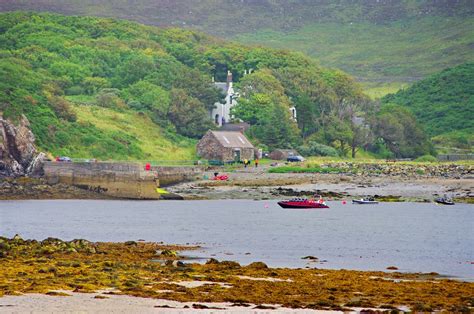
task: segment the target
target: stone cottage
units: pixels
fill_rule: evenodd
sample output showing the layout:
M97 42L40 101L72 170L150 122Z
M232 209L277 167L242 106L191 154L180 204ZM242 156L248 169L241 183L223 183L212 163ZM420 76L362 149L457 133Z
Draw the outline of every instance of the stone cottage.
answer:
M209 130L197 144L197 154L202 158L224 162L240 161L245 159L250 160L254 160L255 149L248 139L240 132L220 131L213 131Z

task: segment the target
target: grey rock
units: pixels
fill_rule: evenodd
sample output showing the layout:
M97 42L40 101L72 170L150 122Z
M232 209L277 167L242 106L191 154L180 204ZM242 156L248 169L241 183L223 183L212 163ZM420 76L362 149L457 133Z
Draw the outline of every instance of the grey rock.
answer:
M43 153L38 154L35 144L35 137L31 131L28 119L23 114L17 124L0 116L0 177L15 177L29 175L30 173L41 174L42 162L46 157Z

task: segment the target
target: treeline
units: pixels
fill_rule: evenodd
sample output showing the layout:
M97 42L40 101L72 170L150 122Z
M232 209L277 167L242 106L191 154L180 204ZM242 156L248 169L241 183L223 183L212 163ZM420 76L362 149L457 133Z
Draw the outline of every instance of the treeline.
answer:
M338 154L356 153L361 147L378 153L404 157L412 157L429 152L429 146L423 133L410 113L397 107L389 111L382 111L363 94L359 86L343 72L323 68L311 59L301 54L258 47L248 47L219 40L197 32L172 28L162 29L119 20L85 17L68 17L59 15L15 12L0 15L0 106L4 116L14 118L24 113L29 118L40 147L54 153L63 147L88 146L96 148L90 153L96 157L107 156L113 159L122 156L142 157L135 138L129 136L124 129L107 133L84 121L78 121L71 102L106 107L117 111L132 110L147 115L172 138L176 134L197 139L213 125L208 112L223 96L211 83L212 77L224 81L228 69L232 71L242 94L234 116L252 124L249 134L257 144L268 148L301 147L308 154L323 154L336 149ZM298 113L298 124L290 119L290 106L295 106ZM401 126L403 130L392 134L390 128L397 129ZM244 76L245 70L253 70L252 74Z

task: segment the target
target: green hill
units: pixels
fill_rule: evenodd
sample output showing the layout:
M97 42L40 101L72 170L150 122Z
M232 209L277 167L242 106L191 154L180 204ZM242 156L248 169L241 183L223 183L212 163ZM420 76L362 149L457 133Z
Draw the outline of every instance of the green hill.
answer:
M350 77L340 71L325 69L303 54L265 48L252 48L214 38L198 32L173 28L165 29L138 24L130 21L88 17L71 17L53 14L14 12L0 15L0 110L6 118L16 119L23 113L28 117L40 148L55 155L66 154L75 157L110 159L162 159L173 160L194 158L194 147L196 140L213 125L207 111L223 96L212 83L212 76L221 81L225 79L228 70L233 71L235 81L244 90L241 102L256 110L255 128L251 134L256 142L269 146L298 145L304 137L323 130L317 119L324 121L339 113L340 118L346 105L365 101L360 88ZM295 105L301 114L298 127L289 117L289 107ZM253 73L243 78L245 71L251 69Z
M429 135L435 138L436 143L446 145L453 145L468 148L474 144L474 63L468 63L445 70L416 83L407 89L401 90L395 94L390 94L381 99L383 104L397 104L405 107L414 113L417 118L425 127Z
M110 1L90 0L73 0L69 1L51 0L3 0L0 4L0 11L21 9L59 12L68 14L94 15L125 18L152 25L189 27L222 37L247 43L301 51L320 60L322 65L341 69L356 77L374 97L380 96L444 69L474 60L474 7L471 0L408 0L404 1L342 0L331 1L307 0L242 0L238 1L216 0L181 0L177 1L161 0L114 0Z

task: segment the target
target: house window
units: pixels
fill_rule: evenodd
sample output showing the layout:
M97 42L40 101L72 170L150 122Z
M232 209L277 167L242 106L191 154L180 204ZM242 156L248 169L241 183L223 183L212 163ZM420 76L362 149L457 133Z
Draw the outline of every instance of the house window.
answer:
M215 117L215 124L219 124L219 114L216 114Z

